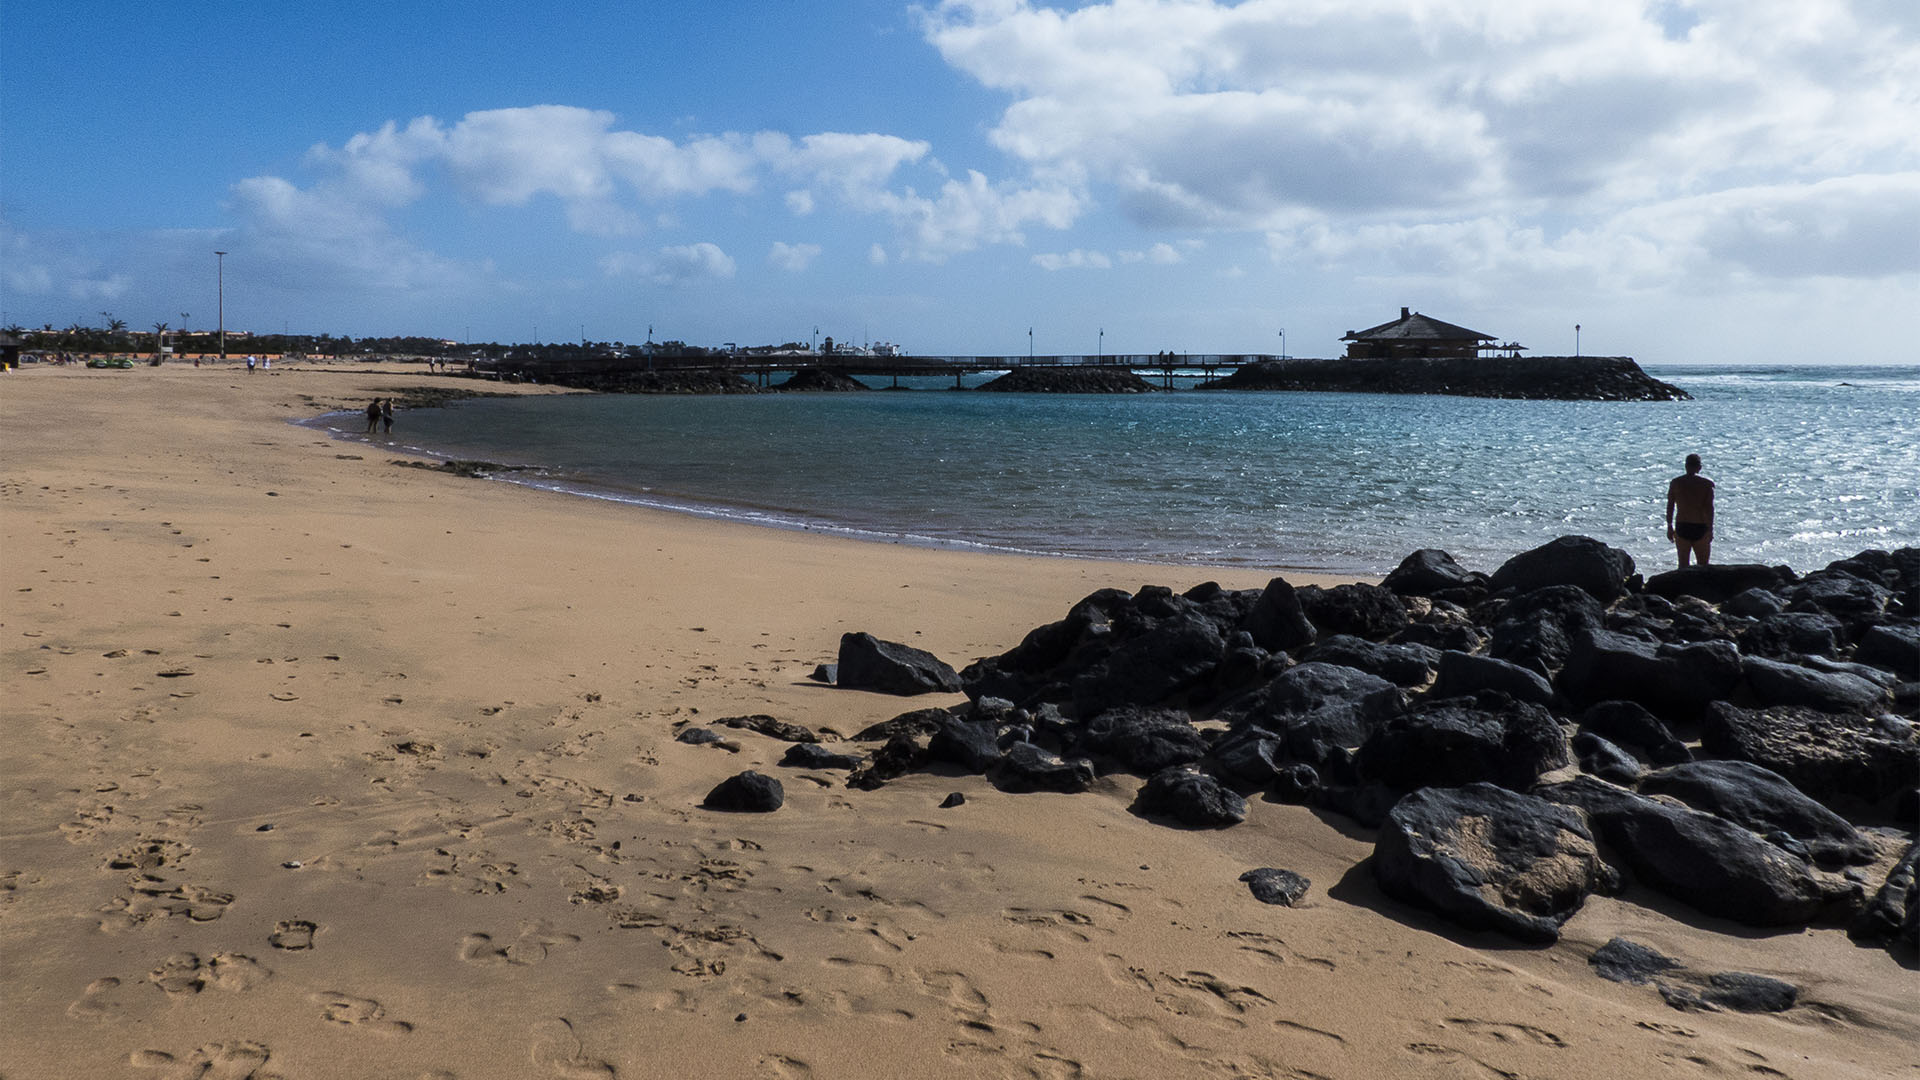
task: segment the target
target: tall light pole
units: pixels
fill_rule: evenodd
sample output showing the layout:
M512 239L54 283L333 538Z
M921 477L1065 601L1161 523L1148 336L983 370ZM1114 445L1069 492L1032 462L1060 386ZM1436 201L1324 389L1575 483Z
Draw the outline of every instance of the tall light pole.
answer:
M1282 347L1281 358L1283 360L1287 359L1286 332L1286 328L1279 328L1278 335L1281 340Z
M1104 362L1104 350L1103 346L1104 336L1104 328L1100 328L1097 345L1097 360Z
M224 335L224 256L227 252L222 251L216 251L217 260L218 318L218 347L221 360L226 360L226 349Z
M1576 333L1576 342L1575 357L1580 357L1580 338L1581 324L1576 324L1574 328Z
M1034 331L1031 325L1028 332L1029 340L1029 359L1031 364L1034 359L1034 350L1033 341Z

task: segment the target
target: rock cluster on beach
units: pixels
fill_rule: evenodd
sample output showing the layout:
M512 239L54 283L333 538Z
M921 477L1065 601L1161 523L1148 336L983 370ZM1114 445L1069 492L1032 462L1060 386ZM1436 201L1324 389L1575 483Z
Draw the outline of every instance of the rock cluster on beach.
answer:
M1513 399L1642 401L1685 400L1691 396L1678 387L1653 378L1628 357L1476 357L1468 358L1296 359L1265 361L1249 365L1224 378L1204 384L1204 389L1229 389L1432 394Z
M1140 776L1135 812L1180 828L1225 828L1246 818L1249 797L1316 806L1378 831L1371 870L1385 892L1459 924L1544 944L1591 894L1616 895L1633 884L1713 917L1760 928L1843 923L1862 941L1916 944L1920 907L1914 831L1920 796L1920 549L1866 552L1802 576L1783 566L1701 566L1642 579L1628 554L1586 537L1563 537L1482 575L1431 549L1413 553L1382 583L1297 588L1277 577L1263 590L1098 590L1003 654L980 659L958 673L922 651L848 633L839 651L839 684L899 694L964 688L966 704L909 711L852 737L878 747L858 757L817 749L792 764L850 770L848 786L872 789L913 771L983 774L1002 791L1085 792L1110 773Z

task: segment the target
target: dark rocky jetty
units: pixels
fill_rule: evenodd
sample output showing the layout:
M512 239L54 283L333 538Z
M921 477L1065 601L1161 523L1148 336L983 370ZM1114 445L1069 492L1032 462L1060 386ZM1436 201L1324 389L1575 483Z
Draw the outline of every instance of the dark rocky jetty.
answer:
M1203 384L1201 389L1271 390L1430 394L1533 400L1664 401L1690 399L1684 390L1649 376L1629 357L1512 357L1270 360L1248 365L1226 377Z
M1077 393L1155 393L1156 388L1126 367L1062 366L1058 367L1029 367L1017 368L980 386L979 390L1001 392Z
M610 367L598 370L527 372L532 379L553 385L605 393L656 394L744 394L762 392L754 384L731 372L695 369L679 370L635 370Z
M789 379L771 388L781 392L864 392L873 389L845 373L821 368L808 368L795 372Z
M978 775L1005 792L1087 792L1103 774L1137 777L1135 813L1173 828L1221 829L1243 820L1257 802L1306 803L1378 832L1370 870L1388 896L1464 926L1535 944L1551 942L1592 893L1662 899L1704 917L1759 927L1844 926L1863 943L1911 951L1920 945L1915 826L1920 814L1920 549L1869 551L1801 576L1787 567L1725 566L1640 578L1626 553L1585 537L1564 537L1480 574L1433 550L1413 553L1381 584L1297 588L1277 577L1265 589L1098 590L1003 654L977 660L958 675L967 703L909 711L852 737L879 748L861 757L847 784L870 790L913 772ZM840 682L899 694L949 688L948 667L928 655L852 633L842 641ZM1760 986L1739 973L1662 977L1662 992L1676 1008L1745 1007L1749 997L1792 1003L1792 987ZM793 766L834 768L848 764L796 756ZM887 671L849 681L849 666ZM796 735L751 717L774 738Z

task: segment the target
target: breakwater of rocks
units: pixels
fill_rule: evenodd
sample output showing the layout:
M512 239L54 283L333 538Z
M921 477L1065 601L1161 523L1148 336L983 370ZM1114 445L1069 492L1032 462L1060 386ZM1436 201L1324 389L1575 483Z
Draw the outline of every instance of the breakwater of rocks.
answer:
M1679 387L1653 378L1629 357L1541 357L1408 358L1390 359L1295 359L1264 361L1245 366L1228 376L1202 385L1206 389L1270 390L1428 394L1531 400L1661 401L1690 399L1690 395Z

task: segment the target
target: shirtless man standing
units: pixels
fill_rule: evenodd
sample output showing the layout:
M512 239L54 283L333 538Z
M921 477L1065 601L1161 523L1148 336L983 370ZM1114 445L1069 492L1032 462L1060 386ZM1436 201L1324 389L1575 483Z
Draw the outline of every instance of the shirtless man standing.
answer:
M1679 566L1684 569L1689 565L1690 556L1697 555L1699 565L1708 565L1713 532L1715 483L1700 474L1702 463L1698 454L1689 454L1685 460L1685 474L1673 479L1669 486L1666 509L1667 535L1676 544Z

